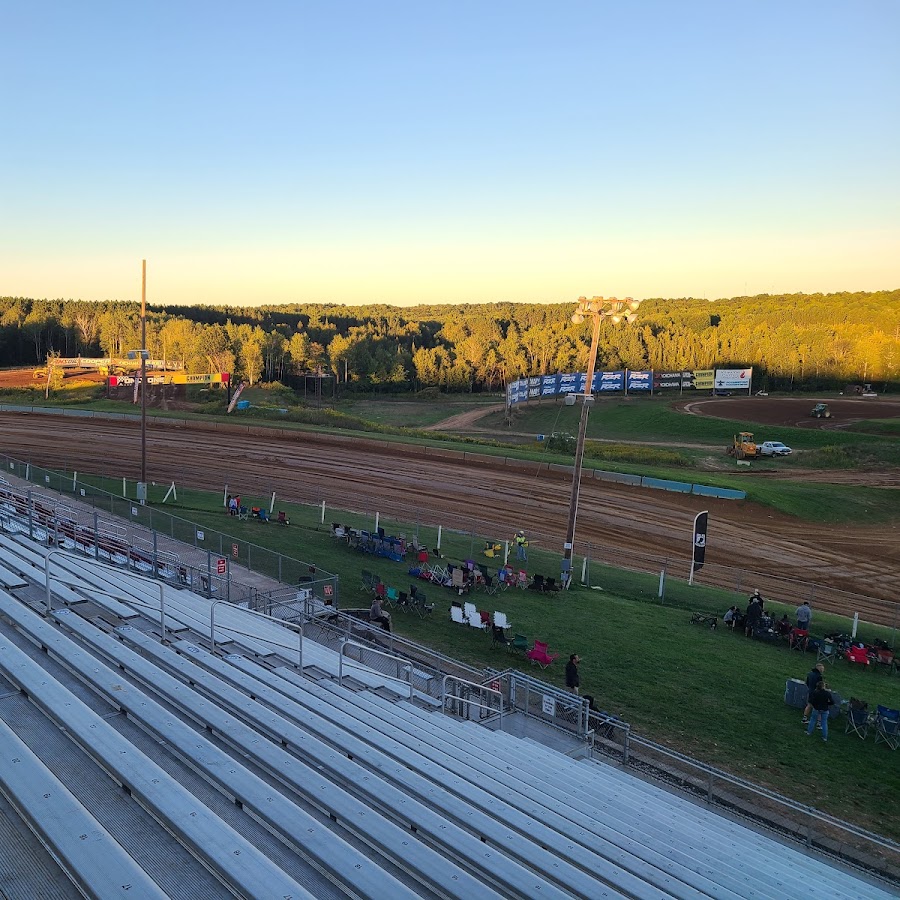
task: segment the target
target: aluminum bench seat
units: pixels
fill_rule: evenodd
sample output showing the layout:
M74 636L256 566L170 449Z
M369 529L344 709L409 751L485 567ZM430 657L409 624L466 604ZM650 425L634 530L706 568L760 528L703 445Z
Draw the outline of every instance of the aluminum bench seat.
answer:
M361 853L239 762L203 737L144 692L122 681L122 669L110 668L54 626L19 604L0 595L0 609L26 634L36 640L110 702L127 711L129 718L145 727L204 773L206 778L227 795L240 798L242 810L253 815L292 846L301 834L303 848L348 889L365 897L377 897L380 891L408 900L419 896L366 856ZM114 637L103 632L71 610L63 608L51 614L55 620L87 642L127 657L132 669L145 671L153 681L175 681L130 650ZM189 696L188 709L194 719L202 718L204 711L224 722L235 720L229 711L215 707L182 685L171 685L178 695L170 703ZM287 884L265 877L265 871L256 872L261 878L256 888L247 888L243 881L234 881L250 896L281 896L282 889L291 896L311 897L307 891L292 895ZM162 780L169 790L178 792L181 787L147 759L155 778ZM233 830L208 810L194 815L229 831ZM235 851L226 833L221 839L230 854L247 862L243 851ZM248 738L248 745L259 742L257 733ZM273 751L288 756L274 744ZM207 840L215 844L216 838L212 833ZM256 870L251 856L249 869ZM202 805L190 798L195 807Z
M271 862L233 829L187 792L161 768L139 751L65 687L47 676L46 671L4 638L0 638L0 671L63 728L111 776L126 786L132 795L200 858L224 881L251 896L262 890L269 896L288 895L312 900L312 896ZM47 626L42 620L8 595L0 593L0 608L21 627L20 612L34 620L34 625ZM41 628L45 646L53 646L62 637L52 626L48 626L53 635ZM89 655L75 647L68 661L78 654ZM57 614L73 614L68 609Z
M299 761L280 746L281 722L268 723L276 740L261 739L261 733L236 719L233 706L218 706L190 689L156 665L155 656L196 669L195 665L136 629L126 625L117 631L125 641L141 648L146 656L131 651L117 638L99 631L86 621L62 609L54 616L67 628L130 674L151 686L168 702L183 707L187 714L200 721L244 756L249 757L318 807L325 806L329 816L352 831L361 830L365 842L387 854L391 851L402 868L412 867L427 876L424 880L443 878L439 885L440 895L459 897L495 897L495 893L427 847L410 841L411 831L380 818L376 805L361 802L327 781L318 770L327 747L320 752L308 742L304 746L304 759ZM262 808L254 806L255 814L273 820L272 806L278 799L268 787L263 789ZM347 868L353 876L353 859L340 859L341 847L330 848L339 858L332 861L332 871ZM381 889L393 896L407 897L382 872ZM140 714L134 711L134 700L128 706L130 718L137 718L156 703L145 698L140 704ZM540 889L541 885L529 873L517 888ZM154 729L169 742L177 739L170 724L168 729L161 727ZM240 794L244 808L250 809L253 798L245 786ZM206 680L216 681L215 675L198 670L196 685ZM366 778L351 761L346 761L355 778ZM382 798L381 807L394 803L394 791ZM212 759L217 752L206 749L200 759ZM352 885L356 891L362 888L362 875L355 875L359 883ZM557 896L548 885L541 896ZM123 701L121 693L109 694L120 705ZM306 833L295 825L290 833ZM214 768L217 773L227 767L220 763ZM184 752L191 752L192 743L190 738ZM486 852L475 843L471 849Z
M469 847L466 859L480 864L487 878L496 881L506 880L514 895L561 896L552 884L560 882L586 896L620 897L617 891L571 867L540 847L498 825L457 798L443 798L434 785L411 772L406 764L367 747L361 740L314 714L305 714L303 728L259 702L269 694L291 703L277 691L241 672L229 659L220 659L183 640L169 648L155 647L132 629L123 628L118 631L162 664L167 656L170 669L179 671L229 710L237 711L259 728L264 725L274 738L304 757L314 759L318 768L331 770L342 785L358 794L372 806L394 809L416 832L443 846L448 854L457 854L460 847ZM254 699L221 680L220 675L251 686ZM532 872L519 863L503 860L505 855L525 860ZM600 860L597 872L606 868ZM203 669L192 660L203 661ZM549 881L544 870L553 875ZM181 650L181 657L171 651ZM544 866L533 865L535 859Z
M554 809L569 810L587 804L586 815L578 818L579 823L589 822L591 807L618 822L641 827L644 840L661 852L703 854L719 874L736 869L731 877L749 877L758 888L757 895L772 891L774 896L840 897L859 889L861 896L884 896L880 889L866 884L855 885L857 880L817 859L678 796L616 768L617 787L586 793L586 771L611 769L611 767L588 761L575 761L542 744L447 716L431 714L405 702L388 705L380 696L346 695L351 702L364 705L369 713L378 711L391 731L404 729L416 736L427 735L430 742L447 744L488 784L494 779L497 767L509 762L521 769L528 784L542 786L557 799ZM327 689L338 695L338 687L327 685ZM664 834L671 838L667 845L661 838ZM471 755L483 760L476 766ZM403 716L408 717L408 725L404 727Z
M414 796L423 798L437 810L447 810L450 816L459 819L459 803L470 806L471 828L485 829L490 827L471 818L473 810L490 817L497 823L515 828L524 840L530 837L558 855L560 865L563 860L590 871L605 872L604 878L620 888L639 892L642 897L666 884L670 887L676 882L659 869L566 821L564 833L545 823L555 814L534 804L514 805L460 776L459 767L436 764L399 745L390 735L366 727L347 730L346 716L336 712L331 701L312 696L312 691L296 691L292 698L264 680L243 673L244 665L252 666L252 661L234 656L225 661L211 658L198 648L191 648L178 643L176 647L197 657L258 699L262 699L301 726L322 737L335 747L342 747L357 759L362 759L377 772L391 770L395 780ZM678 888L681 896L702 896L679 881ZM226 666L230 661L242 669L229 676ZM237 701L223 696L221 700L231 705ZM398 769L395 760L402 760L405 765Z
M91 814L8 726L0 719L0 790L13 800L15 807L25 813L28 826L59 861L73 883L79 885L92 896L110 898L139 896L151 900L164 900L168 896L146 872L129 856L115 839Z
M673 832L668 846L662 849L658 823L651 821L643 828L638 828L626 817L609 815L580 798L549 787L542 776L534 777L509 763L508 757L497 754L496 749L488 753L481 753L462 737L452 740L452 731L442 731L436 720L450 720L445 716L423 714L405 704L393 704L367 694L354 695L330 688L306 688L307 694L318 690L335 708L335 715L354 718L363 724L371 725L377 720L380 729L404 745L409 753L417 753L444 766L451 767L471 781L526 812L537 804L552 812L544 820L555 819L559 831L582 829L684 882L720 897L744 898L775 896L755 887L759 880L757 873L742 870L742 866L682 848L678 843L679 833ZM298 679L288 670L279 669L276 673L293 685ZM469 731L492 735L491 731L470 724ZM254 664L246 661L241 668L252 669ZM549 766L543 776L549 775Z

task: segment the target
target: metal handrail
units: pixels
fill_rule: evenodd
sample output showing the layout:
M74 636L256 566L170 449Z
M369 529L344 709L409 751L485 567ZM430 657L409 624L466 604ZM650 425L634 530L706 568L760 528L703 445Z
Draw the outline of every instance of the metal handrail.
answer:
M476 689L480 692L484 692L488 694L497 696L499 700L498 721L498 729L502 731L503 705L503 693L476 682L466 680L459 677L448 674L444 676L442 683L442 697L441 695L442 708L445 708L447 695L447 686L448 680L451 680L459 685L465 685ZM475 706L481 709L494 710L490 704L484 704L474 700L453 695L453 699L459 702Z
M270 621L289 630L296 631L298 635L298 665L301 673L303 669L303 621L298 625L293 622L287 622L257 611L237 606L227 599L212 601L210 608L210 631L211 651L215 652L216 645L215 628L215 613L216 607L222 604L226 604L243 613ZM227 625L219 625L220 629L227 631L231 634L254 638L274 647L279 647L291 651L292 646L242 630L236 627Z
M341 643L339 654L339 661L338 682L342 687L344 655L344 649L348 646L354 646L361 650L380 655L401 664L398 668L408 674L409 697L411 701L414 696L413 673L413 665L408 661L380 650L372 648L345 638ZM402 679L385 674L384 677L403 683ZM363 668L369 668L359 661L358 665Z

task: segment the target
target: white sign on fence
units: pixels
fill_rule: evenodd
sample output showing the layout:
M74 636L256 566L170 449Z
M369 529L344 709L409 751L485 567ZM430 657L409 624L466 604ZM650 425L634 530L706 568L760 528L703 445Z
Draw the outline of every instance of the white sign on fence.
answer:
M555 698L549 695L543 695L542 700L542 711L547 715L551 717L555 717Z

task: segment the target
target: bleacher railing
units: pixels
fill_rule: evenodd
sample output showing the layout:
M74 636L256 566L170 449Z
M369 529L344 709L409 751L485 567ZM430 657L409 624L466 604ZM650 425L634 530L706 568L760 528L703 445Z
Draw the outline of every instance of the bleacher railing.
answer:
M110 493L78 477L76 473L62 473L37 466L0 454L0 468L11 475L93 508L75 525L92 533L92 544L98 548L115 537L118 530L126 531L123 522L146 529L147 536L128 540L128 557L146 561L146 574L166 578L170 568L171 552L166 550L167 537L179 543L180 566L176 574L190 588L208 596L217 595L238 602L247 601L255 592L250 585L238 585L230 576L230 565L239 566L283 584L295 585L309 581L311 572L316 573L312 585L318 595L329 599L336 606L338 602L338 577L314 564L293 558L228 534L220 530L201 526L161 509ZM66 506L63 515L55 515L55 525L44 527L35 512L35 503L41 495L28 491L28 512L24 520L30 536L35 537L35 529L44 532L36 537L45 541L55 530L64 541L69 525L77 513L76 505ZM50 511L60 509L60 501L48 498ZM113 519L102 518L107 512Z

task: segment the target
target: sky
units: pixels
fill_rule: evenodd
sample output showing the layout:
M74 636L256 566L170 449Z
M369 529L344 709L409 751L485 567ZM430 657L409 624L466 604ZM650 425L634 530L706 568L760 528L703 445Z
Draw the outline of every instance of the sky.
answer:
M139 2L3 1L0 49L5 74L0 100L0 296L139 300L141 259L148 260L147 302L160 304L563 302L586 296L722 297L749 294L900 288L900 4L894 0L757 0L747 3L653 0L544 3L497 0L413 2Z

